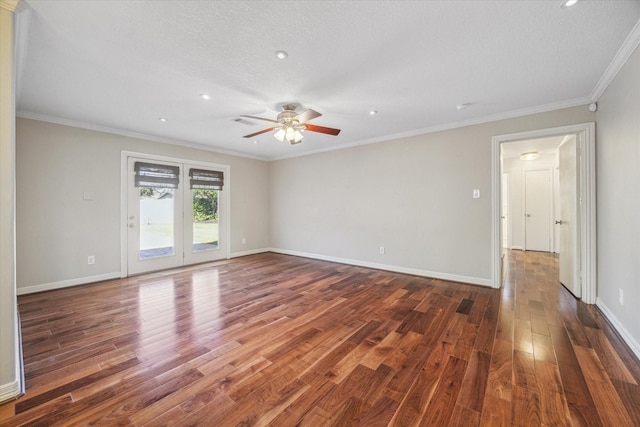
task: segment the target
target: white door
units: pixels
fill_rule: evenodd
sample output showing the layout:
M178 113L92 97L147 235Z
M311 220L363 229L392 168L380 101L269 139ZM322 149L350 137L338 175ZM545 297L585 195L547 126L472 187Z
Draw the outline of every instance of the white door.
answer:
M550 231L551 213L551 175L550 170L532 170L530 171L525 171L525 250L532 250L550 252L550 247L551 235Z
M560 218L556 220L556 228L559 232L560 239L559 260L559 268L560 282L577 297L581 298L581 283L579 277L580 263L578 245L579 230L578 199L578 185L576 137L572 137L564 142L559 149L559 184Z
M127 213L128 275L176 267L183 265L183 222L183 193L182 169L180 164L141 159L130 157L128 161L128 209Z
M227 198L222 196L223 172L213 168L179 163L128 157L127 253L127 271L129 275L177 267L190 264L227 258L226 244L227 236L226 217L223 213Z
M185 164L183 169L185 186L184 206L183 210L184 218L184 265L227 258L226 245L222 243L227 241L226 230L226 217L223 213L222 207L227 202L222 189L224 177L223 171L194 165Z

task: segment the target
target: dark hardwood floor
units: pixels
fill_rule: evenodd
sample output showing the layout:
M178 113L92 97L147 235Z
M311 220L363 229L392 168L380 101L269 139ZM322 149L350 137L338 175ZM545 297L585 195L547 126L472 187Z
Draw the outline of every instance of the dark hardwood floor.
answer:
M544 253L511 251L506 255L505 288L498 290L270 253L19 297L28 393L19 399L0 406L1 426L103 425L308 426L338 425L511 426L640 426L640 364L594 306L582 305L557 283L557 257Z

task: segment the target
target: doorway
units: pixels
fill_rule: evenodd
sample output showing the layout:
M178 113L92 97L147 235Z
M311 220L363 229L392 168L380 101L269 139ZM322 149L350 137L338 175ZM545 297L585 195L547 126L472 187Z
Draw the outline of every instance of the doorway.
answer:
M577 219L565 221L561 218L553 218L553 205L550 206L547 223L551 231L544 236L545 245L537 247L547 251L559 251L554 244L554 233L561 233L561 229L570 221L575 230L574 245L574 256L565 259L573 259L578 267L577 273L569 266L570 275L575 279L573 284L568 283L567 288L587 303L595 303L595 237L595 125L591 123L493 137L492 143L493 155L492 170L494 219L493 224L494 270L494 287L501 287L501 257L503 249L502 240L501 212L503 211L501 194L504 190L501 184L504 173L502 151L512 143L534 140L558 138L564 143L573 138L575 145L575 152L580 154L573 158L575 169L574 175L577 188L575 199L578 203L576 210ZM521 232L524 236L526 201L522 200L522 229L518 229L517 221L512 221L512 232L509 240L513 241L512 249L536 249L523 238L519 248L516 235ZM523 185L525 181L531 181L529 185L534 185L537 180L554 181L554 167L550 167L542 173L529 172L522 175ZM517 212L511 212L511 220L517 217ZM511 190L515 186L513 179L510 183ZM552 189L549 195L546 199L552 199ZM530 237L535 237L535 233L529 232ZM566 147L570 150L571 144L567 143ZM513 202L513 191L510 196ZM561 175L559 181L564 181Z
M228 258L228 195L229 179L228 166L186 161L175 159L129 153L123 153L123 186L122 190L123 212L122 277L198 263Z

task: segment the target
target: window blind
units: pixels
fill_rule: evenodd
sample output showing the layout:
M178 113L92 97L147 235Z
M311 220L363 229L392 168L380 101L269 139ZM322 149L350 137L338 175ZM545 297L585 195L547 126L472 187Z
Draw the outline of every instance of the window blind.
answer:
M141 162L135 162L134 168L135 174L135 187L177 188L178 188L180 170L178 166L163 165Z
M190 177L190 185L191 189L218 190L222 190L224 182L223 171L215 171L199 169L190 169L189 175Z

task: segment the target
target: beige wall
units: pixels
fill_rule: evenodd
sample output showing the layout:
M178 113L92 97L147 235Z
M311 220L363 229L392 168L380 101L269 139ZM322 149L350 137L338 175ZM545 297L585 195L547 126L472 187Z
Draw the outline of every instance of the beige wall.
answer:
M589 122L596 119L584 106L500 121L302 157L271 162L271 243L274 248L287 252L354 260L366 265L388 266L433 276L484 284L491 282L491 140L493 136ZM472 199L472 189L480 189L481 199ZM385 246L386 254L379 255L379 246Z
M640 355L640 312L637 307L640 300L640 50L636 50L609 86L598 102L597 123L597 195L598 247L598 304L615 317L615 321L619 322L633 338L636 344L636 353ZM618 302L619 290L623 290L624 306Z
M27 119L17 119L17 278L18 293L30 287L79 281L120 272L121 231L120 190L121 151L128 151L230 165L231 211L231 254L269 247L269 193L268 166L267 162L100 132ZM95 193L95 200L85 201L82 197L85 190ZM87 265L87 255L96 255L96 265ZM244 236L247 240L246 245L240 242Z

